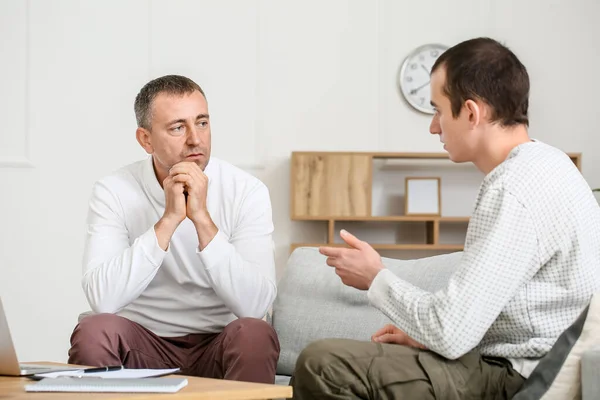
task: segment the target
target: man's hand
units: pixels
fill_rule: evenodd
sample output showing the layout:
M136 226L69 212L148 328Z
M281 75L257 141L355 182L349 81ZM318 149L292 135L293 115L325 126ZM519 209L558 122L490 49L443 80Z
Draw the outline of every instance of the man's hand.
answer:
M162 216L166 219L172 221L178 225L180 223L186 218L186 207L184 193L184 184L174 181L172 177L168 176L163 182L163 186L165 194L165 210Z
M376 332L371 337L371 341L379 343L384 343L404 345L421 349L426 350L428 349L421 344L412 339L403 331L393 325L388 324Z
M344 284L362 290L368 290L375 277L380 271L384 269L380 255L367 243L360 240L343 229L340 233L342 239L352 248L322 247L319 248L320 253L327 256L327 264L335 268L336 273L341 279Z
M187 197L186 216L195 223L205 221L210 218L207 209L206 203L208 183L208 178L197 164L192 162L180 162L172 167L169 172L169 175L175 182L183 184Z
M163 181L163 186L165 194L165 209L162 217L154 227L159 246L164 250L166 250L174 232L179 225L186 217L186 204L184 194L184 187L183 183L174 181L173 177L169 176Z
M205 248L210 243L217 233L218 229L209 214L206 203L208 186L208 178L197 164L192 162L180 162L172 167L169 172L169 176L176 182L183 184L187 196L186 213L187 217L193 222L198 235L199 245L201 250Z

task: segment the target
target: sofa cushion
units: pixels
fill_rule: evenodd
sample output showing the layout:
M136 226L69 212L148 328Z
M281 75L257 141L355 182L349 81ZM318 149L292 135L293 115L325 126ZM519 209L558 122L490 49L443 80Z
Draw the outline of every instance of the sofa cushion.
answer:
M275 384L277 385L288 386L290 382L291 376L287 375L276 375L275 378Z
M582 396L582 400L593 400L597 399L600 393L600 381L599 377L600 365L600 349L594 349L584 353L581 362L581 370Z
M581 399L581 360L584 353L600 345L600 294L595 294L592 298L591 303L582 312L575 322L565 331L561 334L548 354L543 358L532 372L520 391L514 396L512 400L528 400Z
M271 322L279 337L281 351L276 374L285 375L292 375L298 355L311 342L326 338L344 338L360 340L368 340L375 331L391 321L376 309L370 306L366 291L361 291L345 286L336 274L334 269L326 264L326 257L320 254L317 248L297 248L290 256L285 273L279 283L277 298L274 303ZM416 260L402 260L382 258L384 265L394 273L409 282L425 290L434 291L445 287L460 258L462 253L454 253Z

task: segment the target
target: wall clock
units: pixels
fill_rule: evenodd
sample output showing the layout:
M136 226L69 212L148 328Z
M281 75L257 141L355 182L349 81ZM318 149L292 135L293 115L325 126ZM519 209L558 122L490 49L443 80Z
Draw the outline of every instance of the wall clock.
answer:
M449 47L439 44L426 44L415 49L406 57L398 73L398 86L404 97L409 104L418 111L429 114L434 114L434 110L430 103L430 77L431 69L437 58Z

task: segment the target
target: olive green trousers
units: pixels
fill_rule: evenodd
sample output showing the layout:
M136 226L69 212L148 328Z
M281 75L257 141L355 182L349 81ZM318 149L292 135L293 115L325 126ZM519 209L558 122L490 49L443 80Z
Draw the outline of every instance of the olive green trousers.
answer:
M290 383L293 387L294 399L304 400L335 399L440 399L454 400L483 399L489 400L500 399L511 399L526 380L513 369L510 362L506 359L482 356L475 350L455 360L448 360L433 352L400 345L375 343L343 339L328 339L312 343L300 355L297 361L294 374Z

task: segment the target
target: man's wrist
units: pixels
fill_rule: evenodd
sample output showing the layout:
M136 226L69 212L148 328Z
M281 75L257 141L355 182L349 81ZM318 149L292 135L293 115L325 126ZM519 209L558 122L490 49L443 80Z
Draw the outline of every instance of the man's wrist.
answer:
M156 225L156 226L169 231L173 231L174 232L181 222L179 219L171 216L165 215L163 215L159 220Z
M217 233L218 229L214 223L208 212L206 212L194 217L193 221L195 228L197 232L199 244L199 249L202 250L208 246Z
M385 269L386 268L382 265L375 267L372 271L369 277L368 286L369 289L372 286L373 282L379 273Z
M197 229L207 225L213 225L213 222L211 217L207 210L206 210L199 212L190 218Z
M154 226L155 234L159 245L163 251L167 251L171 238L181 221L179 221L176 219L163 216Z

